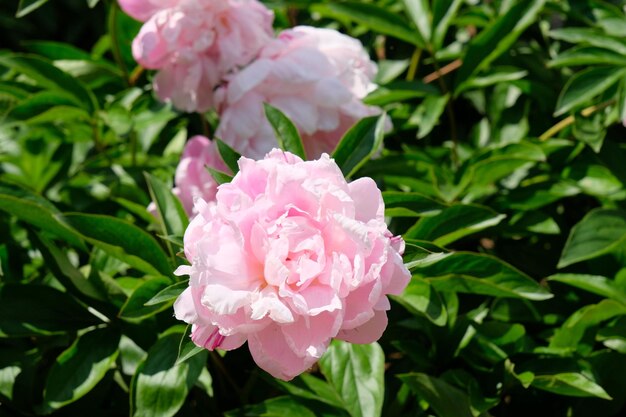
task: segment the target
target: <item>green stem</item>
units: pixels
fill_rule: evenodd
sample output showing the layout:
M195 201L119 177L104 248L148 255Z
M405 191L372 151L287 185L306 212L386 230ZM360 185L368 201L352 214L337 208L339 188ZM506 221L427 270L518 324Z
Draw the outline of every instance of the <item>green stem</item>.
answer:
M406 79L408 81L413 81L415 78L416 73L419 66L419 62L421 57L422 52L422 48L416 48L413 54L412 55Z

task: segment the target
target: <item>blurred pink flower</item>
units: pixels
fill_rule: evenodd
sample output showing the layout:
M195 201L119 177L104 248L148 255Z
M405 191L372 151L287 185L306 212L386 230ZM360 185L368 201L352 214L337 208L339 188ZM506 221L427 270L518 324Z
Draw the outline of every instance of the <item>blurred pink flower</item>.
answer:
M360 118L381 113L379 108L365 105L361 100L376 87L372 82L377 69L359 41L334 30L302 26L284 31L273 41L263 48L258 58L241 71L228 77L228 84L216 93L219 102L220 120L217 135L243 155L254 158L260 158L278 144L272 130L265 118L262 103L266 102L282 110L296 125L301 133L308 157L313 158L318 157L324 152L331 152L345 132Z
M217 184L206 168L210 167L226 173L230 171L222 160L220 156L215 143L203 136L194 136L187 142L180 161L177 167L175 175L175 187L172 192L180 199L187 214L191 217L193 215L194 199L201 198L206 201L214 201L217 190Z
M174 306L176 318L192 324L192 340L199 346L209 349L235 349L247 341L252 356L259 366L277 378L288 380L305 371L320 358L333 338L359 343L370 343L379 339L387 325L388 294L400 294L409 282L410 275L402 260L404 241L390 233L384 221L384 205L380 191L372 179L363 178L347 183L336 163L325 154L318 160L304 162L293 154L274 149L263 160L239 159L240 170L231 183L220 185L215 202L196 201L197 215L191 222L184 236L185 255L192 265L178 267L177 274L190 276L189 287L180 295Z
M145 68L159 70L154 80L154 87L159 97L165 101L171 101L175 107L185 111L204 111L213 106L213 91L228 73L247 64L255 58L261 48L270 41L273 35L273 13L257 0L167 0L160 2L152 0L142 2L126 0L122 2L122 7L132 16L146 21L133 43L133 56Z
M179 0L118 0L120 6L125 13L137 20L144 22L157 12L160 10L177 6L175 5L181 1Z

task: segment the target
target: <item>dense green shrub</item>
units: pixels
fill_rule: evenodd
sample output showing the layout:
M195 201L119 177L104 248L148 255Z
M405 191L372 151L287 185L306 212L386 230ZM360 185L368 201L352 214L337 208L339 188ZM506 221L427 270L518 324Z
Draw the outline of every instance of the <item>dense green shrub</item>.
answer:
M155 100L149 86L152 74L135 66L129 46L140 25L122 13L114 1L20 0L17 18L15 2L0 4L3 48L0 52L0 416L35 415L167 415L428 416L619 416L626 410L626 146L626 16L623 1L563 1L377 0L357 2L315 1L268 1L283 28L299 24L336 28L362 40L379 64L378 89L368 96L367 103L385 108L395 128L385 137L383 151L363 164L351 177L370 176L383 188L390 229L407 240L405 259L414 276L404 295L393 298L389 327L378 345L333 344L318 366L289 383L273 379L256 367L245 349L222 354L194 349L187 336L189 331L172 317L172 302L186 284L171 273L184 260L177 256L186 219L179 217L169 191L173 173L187 136L215 131L217 115L182 114ZM375 133L373 120L364 121L357 139L369 154ZM154 198L166 216L160 223L144 209Z

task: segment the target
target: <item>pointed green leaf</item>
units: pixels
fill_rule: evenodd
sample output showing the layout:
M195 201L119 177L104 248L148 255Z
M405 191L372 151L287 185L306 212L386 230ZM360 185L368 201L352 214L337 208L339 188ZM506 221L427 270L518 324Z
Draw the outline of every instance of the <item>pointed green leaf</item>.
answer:
M81 233L89 242L102 249L109 254L148 274L171 277L173 269L164 251L153 237L133 224L111 216L74 213L64 215L68 223Z
M402 305L413 314L424 316L434 324L438 326L444 326L447 321L447 311L440 296L427 280L419 279L412 279L408 286L401 295L390 297Z
M345 133L332 154L333 158L344 174L348 178L352 176L382 145L387 114L384 113L379 116L372 116L361 120Z
M187 227L189 221L184 209L180 201L172 192L170 187L162 181L146 172L144 174L152 200L155 204L160 217L164 234L169 235L183 235Z
M555 116L561 115L586 103L594 97L600 94L623 78L626 74L626 69L618 67L595 67L581 71L570 78L563 88L558 100L555 112Z
M608 253L624 245L626 241L626 213L620 210L608 209L595 209L590 212L577 224L573 227L567 240L558 264L558 268L563 268L569 265L586 260L595 258Z
M161 277L155 277L144 282L134 290L122 308L119 313L119 317L132 319L143 318L151 316L170 307L169 304L160 303L147 305L147 303L163 290L168 287L171 283L169 279Z
M418 31L420 38L419 42L424 45L428 45L430 43L431 33L431 16L429 4L428 0L403 0L402 2L406 11L413 21Z
M131 389L131 397L133 404L133 417L173 417L184 404L189 392L198 379L205 365L207 357L206 351L191 358L183 363L177 364L178 348L182 332L175 331L161 337L149 351L146 359L140 366L135 375Z
M429 280L432 286L441 292L447 291L504 297L523 298L534 300L544 300L553 297L548 291L527 275L508 264L498 258L489 255L466 252L454 252L440 256L430 262L426 262L416 265L412 269L414 276Z
M232 148L227 144L218 138L213 139L216 141L218 151L222 159L226 165L233 173L237 173L239 169L238 164L241 155Z
M0 56L0 65L13 69L33 79L41 87L65 92L70 94L74 97L76 104L81 106L91 113L98 108L98 103L92 92L73 77L57 68L49 61L36 55L20 54L6 54Z
M556 274L547 278L548 281L560 282L605 297L618 301L626 305L626 294L614 281L602 276L582 274Z
M518 37L532 24L536 22L538 14L543 8L546 0L534 0L515 3L504 15L500 16L474 38L470 42L461 67L457 74L455 86L460 86L472 76L486 67L514 44Z
M319 362L321 371L324 375L334 390L343 401L343 408L353 417L379 417L381 413L384 397L384 354L382 348L376 343L365 345L353 344L334 339L327 351Z
M49 1L47 0L20 0L18 5L18 9L15 16L19 18L23 17L30 13L34 11Z
M306 156L303 143L296 127L290 119L280 110L264 102L264 108L265 114L271 125L274 131L280 148L306 160Z
M143 304L146 306L150 306L158 304L175 300L188 286L188 281L183 281L172 285L168 286L159 292L146 302Z

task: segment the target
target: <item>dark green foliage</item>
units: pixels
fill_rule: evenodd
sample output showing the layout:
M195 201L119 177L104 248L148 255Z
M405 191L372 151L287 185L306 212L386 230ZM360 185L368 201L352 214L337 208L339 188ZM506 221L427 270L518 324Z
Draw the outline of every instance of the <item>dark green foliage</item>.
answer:
M173 318L172 303L187 285L172 273L181 263L182 235L189 221L169 185L187 137L215 130L215 115L182 114L156 101L148 88L152 75L135 66L129 46L140 25L122 13L114 1L24 0L0 4L3 49L0 53L0 416L36 415L73 416L410 416L419 417L536 416L608 417L626 414L626 140L626 16L621 0L554 1L371 0L367 1L266 1L275 10L278 26L305 24L337 28L360 39L379 65L378 87L365 102L383 107L386 115L363 119L348 132L332 154L347 177L372 176L382 189L391 231L406 237L405 261L414 277L404 294L392 297L388 329L376 345L352 345L335 341L317 366L289 383L275 380L257 368L245 348L223 354L198 349L189 339L189 329ZM296 129L282 113L268 105L265 110L283 147L304 157L304 148ZM239 154L218 141L220 156L235 174ZM230 174L211 171L218 182L230 181ZM145 209L150 201L156 202L156 217ZM385 134L386 116L394 128Z

